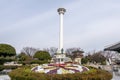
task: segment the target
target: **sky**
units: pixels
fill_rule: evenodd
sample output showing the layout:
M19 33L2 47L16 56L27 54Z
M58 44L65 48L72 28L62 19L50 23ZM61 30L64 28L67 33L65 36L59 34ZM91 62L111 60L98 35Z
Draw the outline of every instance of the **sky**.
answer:
M3 43L12 45L16 50L19 54L23 47L32 47L41 49L45 48L54 47L58 47L59 45L59 15L57 11L58 8L65 8L66 12L64 16L64 49L74 47L79 47L85 51L86 52L92 51L94 50L99 51L97 50L102 50L107 46L109 45L120 41L120 0L0 0L0 43Z

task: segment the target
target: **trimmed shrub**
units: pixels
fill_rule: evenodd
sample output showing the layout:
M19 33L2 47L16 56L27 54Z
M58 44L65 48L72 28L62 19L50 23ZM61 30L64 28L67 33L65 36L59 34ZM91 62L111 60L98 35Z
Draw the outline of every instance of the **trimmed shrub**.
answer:
M13 71L9 73L9 75L11 78L11 80L111 80L112 78L112 74L106 71L97 69L92 69L89 71L82 73L67 74L45 74L39 73L31 72L30 68L18 68L20 69L13 70Z
M44 51L37 51L34 56L34 58L36 58L40 60L50 60L51 58L50 54L48 52Z
M0 65L0 71L4 70L5 69L15 69L19 67L17 66L8 66Z
M14 47L8 44L0 44L0 56L5 56L3 57L10 56L15 56L16 55L16 51Z
M4 56L0 57L0 64L2 65L6 62L10 62L16 60L14 58L8 57L2 57Z
M2 65L0 65L0 71L4 70L4 66Z

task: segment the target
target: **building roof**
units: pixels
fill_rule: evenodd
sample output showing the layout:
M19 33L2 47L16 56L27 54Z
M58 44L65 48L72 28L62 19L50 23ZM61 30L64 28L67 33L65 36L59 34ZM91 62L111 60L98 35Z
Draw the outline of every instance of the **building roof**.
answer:
M104 49L106 51L107 50L112 51L116 51L120 53L120 42L113 44L109 46Z

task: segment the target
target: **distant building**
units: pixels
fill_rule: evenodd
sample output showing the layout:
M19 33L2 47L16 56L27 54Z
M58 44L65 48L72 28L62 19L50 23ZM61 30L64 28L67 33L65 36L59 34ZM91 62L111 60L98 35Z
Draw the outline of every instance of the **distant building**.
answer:
M81 60L83 57L83 51L76 51L73 53L77 55L76 56L74 59L74 62L80 64L81 64Z
M104 51L115 51L119 53L120 53L120 42L113 44L105 48ZM115 63L118 64L120 64L120 59L120 55L118 55L119 58L114 60L115 59L113 59Z
M109 46L104 49L105 51L109 50L107 51L116 51L120 53L120 42L113 44Z
M79 64L81 64L81 61L82 57L77 57L74 59L74 63L75 62Z

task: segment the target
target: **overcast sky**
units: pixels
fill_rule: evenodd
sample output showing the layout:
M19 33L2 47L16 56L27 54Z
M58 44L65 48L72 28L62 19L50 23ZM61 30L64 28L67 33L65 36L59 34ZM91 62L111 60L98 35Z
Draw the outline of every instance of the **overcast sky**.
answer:
M59 16L57 10L58 8L63 7L65 8L67 12L65 13L64 18L64 48L77 47L83 48L82 49L87 52L94 50L103 50L105 46L115 43L120 41L120 0L0 0L0 43L6 43L11 45L15 47L17 51L17 53L19 53L23 47L31 47L38 48L43 49L41 48L58 47L59 45Z

